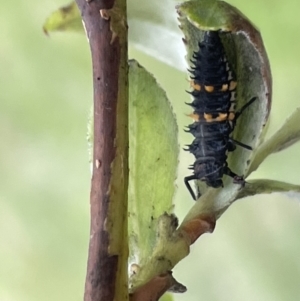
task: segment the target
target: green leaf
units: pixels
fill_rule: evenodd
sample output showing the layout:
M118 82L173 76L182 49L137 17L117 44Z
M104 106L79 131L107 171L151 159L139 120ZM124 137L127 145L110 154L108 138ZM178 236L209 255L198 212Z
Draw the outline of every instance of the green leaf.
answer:
M148 286L149 282L156 282L155 278L162 278L163 282L172 276L169 273L176 264L189 253L189 238L181 232L177 232L176 229L178 225L178 221L174 214L169 214L165 213L157 218L155 243L150 256L140 265L136 272L131 275L129 288L130 287L131 291L136 293L141 290L145 292L144 293L148 291L147 295L150 295L157 291L157 284ZM184 292L187 288L176 281L169 282L169 285L165 286L165 289L169 289L175 292ZM150 298L149 300L154 300Z
M57 31L67 31L84 32L80 13L78 8L75 2L73 2L68 5L60 8L49 16L44 24L43 29L46 34L50 32Z
M172 200L175 188L174 185L178 161L178 154L179 150L177 138L177 124L170 104L165 93L157 83L153 76L135 61L130 61L129 78L129 145L130 149L129 160L129 226L130 252L131 262L141 265L146 261L151 254L155 244L156 234L157 218L165 212L172 212Z
M278 152L287 148L300 140L300 108L296 108L298 109L290 116L279 130L270 138L261 145L257 150L255 154L254 158L248 171L247 176L257 169L258 167L270 154Z
M128 9L129 37L130 44L139 50L178 69L185 70L186 66L183 58L184 48L180 37L180 33L177 27L176 20L172 14L166 14L165 12L174 10L174 1L162 1L154 0L150 2L132 2ZM51 14L47 19L43 28L46 34L58 31L70 31L84 33L81 17L75 1L68 5L59 9Z
M129 63L129 177L128 200L128 225L130 256L129 264L141 266L150 258L155 248L161 248L160 240L166 241L165 236L171 236L176 227L177 220L173 215L169 216L163 213L171 213L173 209L172 202L175 190L174 182L176 177L179 149L177 138L178 133L176 120L165 92L157 83L153 76L132 59ZM90 156L92 153L93 142L92 119L92 114L89 119L87 136ZM146 276L141 278L148 280L155 275L156 268L152 265L152 271L146 270ZM134 283L145 283L139 277Z
M186 71L186 64L184 60L184 46L181 39L181 33L178 27L178 23L174 15L174 8L175 4L174 0L164 0L166 1L157 0L147 1L131 0L128 4L128 13L129 37L130 45L143 52L150 55L156 59L168 64L174 68Z
M239 199L259 194L263 194L278 193L278 192L283 193L287 193L291 196L292 195L298 197L296 198L300 198L300 185L294 185L289 183L278 181L263 179L259 179L257 180L249 180L243 189L241 189L237 197L237 199Z
M177 28L177 24L171 23L174 27L171 29L164 24L156 24L155 22L147 21L135 18L135 19L129 21L129 37L130 45L143 52L177 69L186 71L186 65L184 57L185 50L181 39L181 35Z
M210 0L199 0L186 2L176 7L180 16L181 28L185 36L184 42L187 48L187 60L189 62L193 53L199 50L198 44L203 38L205 30L218 30L230 65L237 77L237 111L252 98L256 96L257 100L247 108L239 118L233 134L234 139L252 147L254 150L260 144L263 137L265 125L268 119L270 109L272 89L272 84L271 73L269 63L260 33L242 13L232 6L222 1ZM228 165L237 175L245 175L253 156L253 152L238 146L235 151L228 153ZM224 177L224 186L234 190L236 194L240 186L232 183L232 179L228 177ZM205 190L200 181L197 181L197 185L201 186L201 191ZM226 193L232 197L233 193Z

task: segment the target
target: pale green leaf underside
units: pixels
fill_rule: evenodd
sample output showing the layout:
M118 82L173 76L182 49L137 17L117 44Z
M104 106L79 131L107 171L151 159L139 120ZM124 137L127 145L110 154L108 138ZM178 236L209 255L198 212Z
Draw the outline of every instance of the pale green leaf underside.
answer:
M137 5L133 2L128 4L128 11L129 37L130 45L143 52L178 69L186 70L186 65L184 59L184 47L181 38L181 34L177 26L177 22L172 13L174 10L174 2L168 1L162 3L157 1L151 2L144 2ZM59 31L63 31L84 33L81 17L75 2L71 2L70 4L58 9L48 16L43 28L46 33L50 33ZM166 11L172 12L166 15Z
M257 169L262 162L266 159L266 157L273 153L278 152L292 145L300 140L300 108L296 108L298 109L290 116L279 130L269 139L262 144L257 150L248 172L247 176Z
M129 226L130 248L131 261L140 264L150 256L155 243L156 229L157 218L163 213L172 211L172 200L175 188L174 185L178 161L178 155L179 149L177 139L177 128L176 121L169 102L165 93L157 83L153 76L135 61L130 61L129 82L129 146L130 144L129 165L130 170L129 177Z

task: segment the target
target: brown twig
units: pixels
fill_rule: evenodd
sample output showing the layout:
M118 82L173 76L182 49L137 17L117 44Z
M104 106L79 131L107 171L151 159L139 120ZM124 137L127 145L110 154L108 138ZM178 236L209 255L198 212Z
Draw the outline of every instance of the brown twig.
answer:
M126 300L127 290L127 217L128 149L128 132L127 121L128 90L126 78L127 74L127 42L126 11L125 1L104 0L100 1L75 0L80 10L91 50L93 70L94 98L94 133L93 170L90 199L91 205L91 230L84 301L99 301ZM114 31L116 24L120 25L121 30ZM109 13L113 13L115 18L111 17Z
M161 296L167 291L175 293L182 293L186 291L186 287L180 283L173 277L172 272L169 271L164 274L155 277L143 286L137 289L134 293L130 295L130 301L158 301Z

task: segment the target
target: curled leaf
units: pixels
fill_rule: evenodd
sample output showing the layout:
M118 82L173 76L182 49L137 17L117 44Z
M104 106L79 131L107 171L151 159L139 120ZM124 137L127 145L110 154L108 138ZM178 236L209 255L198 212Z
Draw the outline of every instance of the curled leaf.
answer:
M250 21L239 11L234 7L223 1L209 0L198 0L186 2L177 6L181 28L185 36L184 40L187 50L187 60L190 61L192 55L195 51L199 51L199 42L203 40L204 32L209 30L218 31L225 49L226 55L229 62L237 77L237 110L247 103L251 98L256 97L257 100L247 108L239 118L233 134L234 139L250 146L255 149L261 142L270 110L272 90L272 80L269 62L266 53L260 33ZM238 146L234 152L229 152L227 161L231 169L238 175L245 175L253 156L253 152ZM233 199L239 189L239 185L233 184L229 177L224 177L224 189L229 188L232 192L223 191L224 203L227 203L226 195ZM198 180L196 185L202 185Z

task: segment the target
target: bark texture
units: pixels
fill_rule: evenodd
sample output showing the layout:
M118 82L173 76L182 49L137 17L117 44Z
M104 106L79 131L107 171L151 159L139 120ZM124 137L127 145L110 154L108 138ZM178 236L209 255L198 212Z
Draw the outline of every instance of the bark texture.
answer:
M126 239L127 225L127 220L121 216L121 222L112 224L112 212L117 212L119 207L126 212L127 208L128 150L127 106L128 92L126 85L120 83L120 70L123 70L123 78L126 78L127 62L127 51L126 38L122 39L112 31L112 20L108 14L115 4L112 0L92 1L76 0L82 16L83 22L89 42L91 51L93 71L94 101L94 135L93 170L90 199L91 211L91 219L90 240L86 281L85 288L84 301L106 301L121 300L116 296L118 289L118 284L119 273L124 273L124 267L120 269L120 261L124 259L120 252L127 252L126 248L122 251L122 243L118 243L119 249L111 246L112 226L115 232L123 233ZM120 111L124 116L120 119L119 115ZM119 174L115 176L115 171L119 169ZM117 135L123 138L118 140ZM121 178L116 181L116 177ZM120 95L123 97L121 102Z

